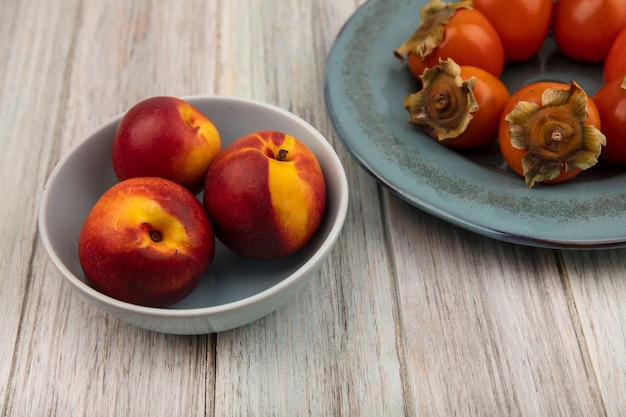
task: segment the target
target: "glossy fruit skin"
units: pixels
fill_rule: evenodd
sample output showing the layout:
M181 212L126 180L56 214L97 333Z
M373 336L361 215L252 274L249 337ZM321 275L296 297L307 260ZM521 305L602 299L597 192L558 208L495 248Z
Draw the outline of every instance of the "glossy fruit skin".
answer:
M498 138L500 150L503 157L511 169L521 176L524 177L524 171L522 165L522 159L528 150L515 148L512 144L509 129L509 123L503 118L515 108L520 101L526 101L541 105L543 93L547 88L569 90L569 84L560 82L542 81L526 85L513 93L504 108L502 114L499 127L499 134ZM587 96L588 118L584 125L591 125L601 128L599 112L591 98ZM561 172L555 179L542 181L546 183L558 183L566 181L578 175L583 171L577 168L566 171L564 166Z
M606 57L603 68L603 75L605 83L608 83L617 78L622 79L626 74L626 27L623 28L613 43Z
M498 34L489 20L478 10L461 8L456 11L445 26L444 37L440 45L423 59L413 53L408 54L408 62L409 68L413 75L419 78L425 69L435 66L439 63L439 59L453 59L457 64L480 67L498 77L502 73L504 66L504 50Z
M198 199L181 185L165 179L153 177L136 177L119 182L107 190L94 205L83 224L78 239L79 260L86 277L95 289L109 296L129 303L152 307L166 307L183 299L195 289L212 262L215 248L215 239L210 221ZM155 232L160 240L154 239Z
M625 80L616 78L599 89L593 97L593 100L596 105L599 112L602 123L602 131L606 137L607 143L601 154L599 159L604 162L622 165L626 165L626 90L620 86Z
M180 184L194 193L199 193L202 189L207 170L221 148L221 140L218 130L212 122L196 108L185 101L176 97L165 96L149 97L133 105L123 116L116 130L113 141L111 154L115 175L121 180L136 177L155 176L165 178Z
M626 25L626 5L623 0L558 0L555 4L552 29L555 41L561 53L568 58L582 62L599 63L605 60L613 42L620 32Z
M474 8L483 13L490 21L499 35L504 49L505 63L519 63L527 60L538 52L546 38L550 28L554 4L553 0L473 0Z
M445 140L441 142L445 146L456 149L465 149L481 147L493 142L497 139L500 118L504 107L508 101L510 95L505 85L496 77L490 73L480 68L471 66L461 66L461 76L465 81L474 76L475 80L474 95L479 105L479 109L471 114L473 117L465 131L455 138Z
M204 207L212 221L217 238L230 250L246 258L261 260L279 259L291 255L303 247L315 234L324 216L326 201L326 186L322 170L315 156L306 145L294 137L279 131L258 131L246 135L234 141L220 153L207 173L203 197ZM278 156L281 150L287 150L286 160L280 161Z

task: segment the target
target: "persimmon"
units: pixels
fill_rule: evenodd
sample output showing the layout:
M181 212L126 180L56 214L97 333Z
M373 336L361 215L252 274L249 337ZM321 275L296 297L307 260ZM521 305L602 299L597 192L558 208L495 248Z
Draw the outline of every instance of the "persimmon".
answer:
M602 123L602 131L606 137L606 145L600 156L600 160L613 164L626 165L626 72L622 78L617 78L601 87L592 98L599 112Z
M502 155L511 169L521 175L529 188L540 182L553 183L569 180L597 163L602 147L607 142L604 134L600 131L601 125L599 112L593 101L574 80L568 83L542 81L529 84L512 94L502 113L499 130L499 144Z
M438 65L440 59L453 59L457 64L474 66L484 69L497 77L502 73L504 66L504 50L498 34L491 23L484 14L473 8L471 0L446 3L440 0L430 0L428 4L421 9L421 17L419 25L410 38L404 41L394 52L397 58L403 61L407 60L409 68L413 75L419 79L425 69Z
M626 74L626 26L615 39L607 55L603 65L603 77L606 84L617 78L622 79Z
M538 52L545 40L550 29L554 0L473 0L474 8L484 14L490 21L499 35L503 46L506 63L519 63L527 60Z
M480 68L471 66L460 66L451 59L440 61L439 65L426 69L420 77L422 86L420 90L406 97L404 103L409 115L409 122L418 126L431 136L447 147L458 149L476 148L489 144L497 139L499 121L502 110L509 99L509 92L502 82L492 74Z
M626 25L626 5L624 0L559 0L555 2L552 27L555 43L563 55L573 60L592 63L599 63L605 60L609 50L619 33Z

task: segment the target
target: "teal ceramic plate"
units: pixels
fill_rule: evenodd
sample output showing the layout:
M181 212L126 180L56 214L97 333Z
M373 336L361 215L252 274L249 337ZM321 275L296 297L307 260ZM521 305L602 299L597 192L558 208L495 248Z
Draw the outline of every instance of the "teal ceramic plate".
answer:
M325 97L327 109L336 132L355 160L379 181L403 199L425 211L461 227L496 239L533 246L560 248L601 248L626 246L626 172L598 165L565 183L554 185L539 184L529 190L521 178L508 169L496 146L479 152L461 153L446 149L408 123L408 116L403 106L404 97L418 88L407 67L394 57L393 52L415 29L419 20L419 10L428 0L370 0L360 7L346 23L337 37L328 56L325 72ZM507 66L501 78L511 92L532 81L543 80L576 81L592 96L602 84L601 66L577 64L569 61L560 55L552 39L548 38L536 57L520 65Z

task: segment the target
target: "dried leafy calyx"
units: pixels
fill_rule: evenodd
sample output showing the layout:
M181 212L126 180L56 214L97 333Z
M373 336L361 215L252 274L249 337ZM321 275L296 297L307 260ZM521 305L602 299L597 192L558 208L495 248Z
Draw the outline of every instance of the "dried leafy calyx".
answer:
M411 37L404 41L402 45L393 51L395 56L402 61L409 53L413 53L423 58L427 56L436 48L440 45L443 40L445 26L458 8L473 8L473 0L466 0L450 3L446 3L441 0L431 0L428 4L421 9L421 15L420 24Z
M527 186L531 187L536 183L556 178L564 167L566 171L576 168L584 170L596 165L601 151L601 147L606 144L606 138L596 126L584 125L588 116L587 95L575 81L570 81L570 89L564 90L547 88L542 95L541 105L529 102L521 102L504 118L508 122L511 142L515 148L528 151L522 158L523 172Z
M418 92L408 95L404 101L405 108L409 113L409 122L418 126L424 130L431 136L440 141L457 137L464 132L473 117L471 113L475 112L479 107L474 94L475 78L471 76L470 80L463 80L460 74L462 68L451 59L448 60L440 60L439 65L426 69L421 77L422 87Z

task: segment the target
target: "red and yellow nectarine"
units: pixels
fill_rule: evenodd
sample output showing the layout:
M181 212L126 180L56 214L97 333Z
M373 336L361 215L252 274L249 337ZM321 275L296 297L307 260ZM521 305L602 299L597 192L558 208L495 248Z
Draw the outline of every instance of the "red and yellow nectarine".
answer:
M114 172L120 180L136 177L154 176L169 179L182 185L194 193L199 193L202 189L208 168L221 149L221 140L219 132L211 120L190 104L176 97L161 96L145 99L132 106L121 119L114 136L112 148L112 159Z
M227 248L245 257L256 259L275 259L287 256L302 248L311 238L319 227L325 212L326 196L326 185L319 162L309 148L293 136L278 131L257 131L239 138L219 154L208 171L205 184L203 202L213 224L216 236Z
M164 307L180 301L194 290L214 259L215 239L210 221L200 201L188 190L176 183L165 179L153 177L138 177L122 181L109 188L95 204L83 224L78 241L79 259L87 279L95 289L114 298L134 304L156 307Z

